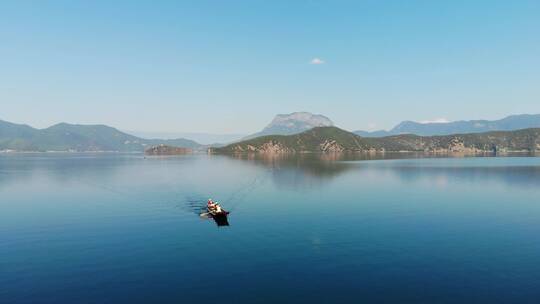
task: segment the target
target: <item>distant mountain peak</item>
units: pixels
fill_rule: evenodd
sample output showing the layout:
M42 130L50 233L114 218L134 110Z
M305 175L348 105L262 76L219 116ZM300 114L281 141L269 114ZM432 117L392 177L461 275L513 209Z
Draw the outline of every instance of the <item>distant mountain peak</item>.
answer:
M290 135L300 133L316 127L325 127L334 126L333 122L326 116L318 114L313 114L309 112L295 112L287 114L277 114L274 118L263 130L259 132L246 137L246 139L267 135Z
M295 112L288 114L278 114L272 121L265 129L271 128L277 126L295 127L299 124L304 124L305 126L310 128L326 126L333 126L333 122L327 117L319 114L314 114L307 112Z
M420 122L410 121L403 121L389 131L379 131L375 132L355 131L355 134L366 137L377 137L402 134L413 134L422 136L445 135L456 134L475 133L493 131L510 131L529 128L540 128L540 114L521 114L519 115L513 115L497 120L464 120L443 122L443 121Z

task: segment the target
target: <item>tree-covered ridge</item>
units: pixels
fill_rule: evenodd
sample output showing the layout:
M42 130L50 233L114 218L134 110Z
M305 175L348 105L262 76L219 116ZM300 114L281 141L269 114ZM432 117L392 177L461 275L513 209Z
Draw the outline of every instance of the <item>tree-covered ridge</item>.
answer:
M540 128L511 131L498 131L482 133L448 135L444 136L434 136L400 135L376 138L361 137L350 132L334 127L318 127L299 134L285 136L281 135L260 137L236 143L220 148L212 149L217 153L266 152L277 153L300 152L423 152L444 153L448 152L477 153L487 152L540 151Z
M156 139L145 139L130 135L108 126L104 125L82 125L62 123L43 129L36 129L29 126L0 121L0 150L29 151L107 151L130 152L143 152L148 146L163 144L174 146L189 148L197 148L202 146L192 140L184 139L172 139L168 140Z

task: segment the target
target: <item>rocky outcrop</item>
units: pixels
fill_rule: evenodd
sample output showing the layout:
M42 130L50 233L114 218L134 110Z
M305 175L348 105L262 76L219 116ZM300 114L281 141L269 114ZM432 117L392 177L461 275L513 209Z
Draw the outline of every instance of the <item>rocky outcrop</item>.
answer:
M320 151L325 152L341 152L345 151L345 148L341 145L336 142L336 140L330 140L328 139L319 145L320 149Z
M153 146L144 151L146 155L179 155L188 154L193 152L192 149L186 148L169 146L161 144L162 145L159 145Z
M280 142L275 140L271 140L258 145L251 145L249 144L245 146L241 145L232 145L231 149L235 152L249 152L272 153L291 153L296 151L293 149L289 148Z
M466 146L464 142L457 138L453 138L448 145L443 145L431 144L433 143L427 145L423 148L423 152L441 154L455 153L464 154L475 154L487 152L487 150L477 148L473 146Z

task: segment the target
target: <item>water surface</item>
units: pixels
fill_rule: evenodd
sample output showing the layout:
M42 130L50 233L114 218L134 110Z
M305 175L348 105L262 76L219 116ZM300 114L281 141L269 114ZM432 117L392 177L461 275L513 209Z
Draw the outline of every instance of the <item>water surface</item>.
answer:
M116 303L120 302L223 303L323 302L376 303L535 303L540 297L540 243L540 158L521 157L450 158L358 160L345 157L306 155L294 157L237 157L196 155L161 158L145 158L139 155L103 154L0 154L0 299L7 303ZM209 196L218 200L231 211L229 227L217 227L215 223L198 215L201 206Z

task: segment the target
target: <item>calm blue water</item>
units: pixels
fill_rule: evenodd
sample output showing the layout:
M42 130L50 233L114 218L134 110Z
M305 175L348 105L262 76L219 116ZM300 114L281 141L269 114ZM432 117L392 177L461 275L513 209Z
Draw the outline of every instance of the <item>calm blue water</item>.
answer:
M18 155L0 155L0 303L95 303L142 302L183 303L296 303L300 302L395 303L538 303L540 293L540 158L528 157L367 160L335 159L329 157L306 156L294 158L238 159L222 156L192 156L144 159L141 155L41 154ZM199 207L209 197L219 200L231 211L229 227L217 227L212 220L198 217Z

